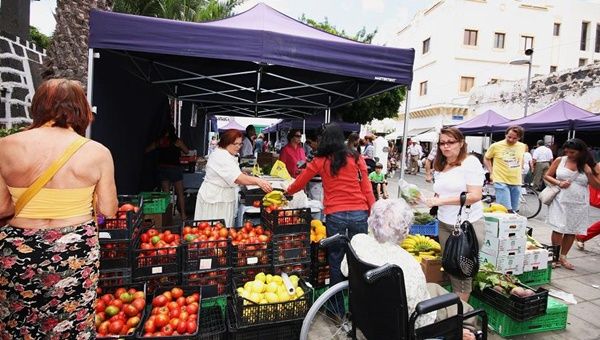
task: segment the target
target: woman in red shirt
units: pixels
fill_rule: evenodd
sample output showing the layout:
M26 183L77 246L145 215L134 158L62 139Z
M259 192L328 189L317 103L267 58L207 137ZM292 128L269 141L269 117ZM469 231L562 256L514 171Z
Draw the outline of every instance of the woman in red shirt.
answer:
M370 209L375 200L368 176L366 164L362 156L355 150L349 149L346 145L342 129L337 124L327 124L324 128L320 138L318 147L314 158L287 189L287 193L293 194L304 188L313 176L321 175L324 192L324 213L326 214L327 230L327 237L337 234L346 234L350 238L359 233L367 233L367 220ZM330 268L330 282L332 286L344 279L340 269L341 262L345 254L344 249L341 245L333 245L328 248L328 257ZM338 309L339 315L343 315L343 304Z
M298 167L298 162L306 162L306 157L304 149L301 144L301 140L302 134L300 130L296 129L291 129L287 135L288 143L281 149L279 159L286 164L286 167L290 175L295 178L299 174L300 170Z

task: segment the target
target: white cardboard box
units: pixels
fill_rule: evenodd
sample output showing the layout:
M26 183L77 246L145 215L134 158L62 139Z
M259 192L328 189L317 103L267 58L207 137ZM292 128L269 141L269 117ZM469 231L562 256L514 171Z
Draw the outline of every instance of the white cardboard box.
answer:
M549 259L549 254L548 250L544 249L534 249L532 250L528 250L525 252L524 263L524 271L541 270L547 268Z
M480 247L481 251L494 256L498 256L507 255L511 254L524 255L526 250L527 239L524 237L514 237L500 238L492 237L486 233L485 237L486 237L483 243Z
M485 234L497 238L502 238L515 236L522 237L526 237L526 233L527 221L526 217L521 216L517 214L484 213L485 227Z
M524 254L515 255L517 254L495 256L484 252L480 252L479 254L481 266L486 263L491 263L495 266L497 271L504 273L509 273L514 275L518 275L524 273Z

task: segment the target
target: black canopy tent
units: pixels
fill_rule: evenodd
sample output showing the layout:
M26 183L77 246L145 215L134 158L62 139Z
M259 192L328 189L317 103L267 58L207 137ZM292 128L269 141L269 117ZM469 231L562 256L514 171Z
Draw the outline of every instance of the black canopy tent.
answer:
M342 38L311 28L260 3L248 11L228 19L204 23L191 23L97 11L92 11L90 19L90 53L88 94L96 110L96 119L92 127L92 137L106 145L115 158L118 193L134 193L139 191L144 149L165 123L165 104L167 95L185 103L176 114L176 123L182 127L182 136L203 135L206 131L206 115L233 115L261 117L303 117L317 113L325 114L328 122L331 109L401 86L411 87L414 50L392 48L364 44ZM197 120L196 128L188 123Z

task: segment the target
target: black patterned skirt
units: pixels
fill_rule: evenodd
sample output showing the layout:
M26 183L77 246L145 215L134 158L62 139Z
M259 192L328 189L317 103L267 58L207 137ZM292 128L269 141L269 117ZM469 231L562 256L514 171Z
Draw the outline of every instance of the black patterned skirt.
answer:
M48 229L30 229L8 226L0 227L0 339L95 339L94 318L94 309L99 263L99 247L96 224L92 221L80 225Z

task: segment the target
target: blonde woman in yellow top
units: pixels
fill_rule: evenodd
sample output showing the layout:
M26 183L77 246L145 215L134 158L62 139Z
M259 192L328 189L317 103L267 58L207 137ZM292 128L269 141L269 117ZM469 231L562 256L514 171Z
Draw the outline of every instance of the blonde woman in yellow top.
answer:
M8 224L0 226L0 338L19 339L33 338L90 339L95 338L94 321L94 306L98 273L99 248L96 225L93 220L93 203L95 199L97 212L110 217L116 213L117 204L113 162L110 152L102 144L82 138L93 117L81 85L77 82L63 79L53 79L40 84L33 99L31 111L33 123L26 131L0 139L0 218L10 218Z

